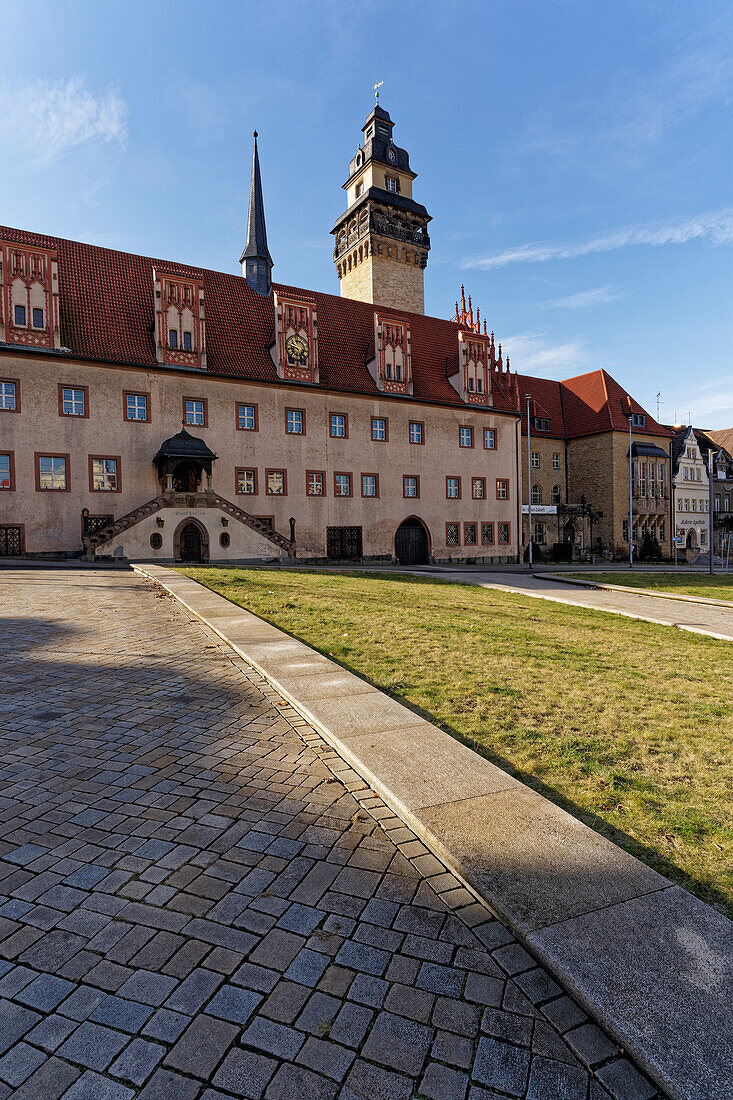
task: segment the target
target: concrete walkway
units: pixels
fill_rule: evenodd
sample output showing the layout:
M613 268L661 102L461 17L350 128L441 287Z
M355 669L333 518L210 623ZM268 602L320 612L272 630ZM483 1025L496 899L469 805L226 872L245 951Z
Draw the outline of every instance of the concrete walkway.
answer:
M487 1100L496 1096L538 1100L652 1100L657 1091L501 922L463 886L369 786L234 650L155 585L133 573L64 570L3 572L0 699L0 1100L261 1100ZM229 631L249 623L249 644L264 663L267 643L299 661L303 694L329 700L345 734L364 721L378 722L379 696L364 683L351 713L337 704L340 669L245 613L186 580L209 614L224 607ZM426 787L395 773L391 780L412 806ZM598 945L588 945L584 958L592 965Z
M655 1080L678 1100L733 1100L733 927L730 921L374 687L267 623L175 571L152 565L144 568L190 609L230 643L280 691L430 848L506 921L516 934ZM603 1066L596 1073L613 1094ZM618 1087L618 1097L631 1098L637 1093Z
M708 604L688 603L655 595L585 588L557 577L553 579L540 575L525 575L497 570L452 570L448 567L426 567L419 570L420 575L427 573L458 583L502 588L528 596L568 604L596 609L628 617L640 619L726 640L733 640L733 607L726 608Z

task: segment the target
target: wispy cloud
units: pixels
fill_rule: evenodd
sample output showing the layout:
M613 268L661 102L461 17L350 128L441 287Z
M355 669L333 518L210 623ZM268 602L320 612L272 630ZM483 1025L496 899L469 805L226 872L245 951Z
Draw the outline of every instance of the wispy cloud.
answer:
M509 336L501 342L504 353L510 357L512 370L524 374L560 379L571 376L587 368L587 352L584 342L578 338L555 344L543 333L526 332Z
M528 243L485 256L466 260L461 267L488 270L516 263L536 263L559 259L577 258L591 254L616 250L631 246L659 246L671 244L680 244L697 239L707 239L716 244L728 244L733 242L733 207L705 213L685 219L659 224L640 224L622 227L585 239Z
M547 308L557 308L582 309L610 303L616 300L622 296L622 292L609 284L581 291L574 294L545 301L542 305Z
M523 143L525 147L551 157L577 163L586 169L607 170L608 162L623 162L625 169L644 166L652 154L679 128L715 103L727 101L733 87L733 56L722 35L722 44L707 42L685 54L669 60L662 68L641 74L618 71L616 80L607 85L598 84L598 94L586 101L585 121L573 130L567 129L565 119L578 113L565 111L562 117L551 117L544 108L535 119Z
M721 375L714 378L703 386L675 392L665 403L671 420L675 414L678 421L687 422L688 415L696 427L716 428L733 426L733 375Z
M113 88L95 94L81 77L75 77L64 81L38 80L19 85L5 81L0 84L0 142L14 146L33 163L46 164L79 147L123 143L127 134L127 104Z

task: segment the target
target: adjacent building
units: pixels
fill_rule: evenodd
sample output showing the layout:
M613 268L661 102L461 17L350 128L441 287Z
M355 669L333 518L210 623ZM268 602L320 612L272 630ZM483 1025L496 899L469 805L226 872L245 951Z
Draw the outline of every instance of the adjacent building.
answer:
M272 282L256 134L246 242L238 276L0 226L0 555L87 554L130 559L240 561L293 557L307 561L515 561L520 539L518 388L490 334L467 314L448 321L423 314L423 278L429 247L427 210L412 199L413 173L407 153L392 142L392 119L378 106L365 121L363 143L349 169L346 210L334 228L341 297Z
M713 549L716 554L727 553L730 537L733 532L733 459L726 445L731 439L726 432L708 432L689 425L673 426L673 483L672 520L678 540L678 549L684 549L688 561L695 561L700 552L708 553L709 548L710 508L710 468L712 464L713 488Z
M632 482L631 533L637 554L645 537L657 541L665 557L671 552L670 503L670 430L662 426L604 370L598 370L560 382L522 375L518 377L522 430L522 479L523 521L522 544L525 555L529 537L529 503L532 507L533 542L547 555L581 557L591 553L611 558L629 557L629 478Z

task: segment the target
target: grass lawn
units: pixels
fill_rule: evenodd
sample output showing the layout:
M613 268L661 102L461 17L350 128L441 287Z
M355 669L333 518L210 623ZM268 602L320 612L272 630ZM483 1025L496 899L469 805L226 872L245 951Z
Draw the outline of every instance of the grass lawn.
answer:
M196 567L181 571L299 638L426 715L442 727L665 874L733 917L733 648L730 644L596 611L432 579L390 575Z
M663 591L681 595L689 595L724 600L733 601L733 574L710 576L706 574L647 573L643 574L619 571L606 573L572 574L567 575L581 579L604 584L615 584L654 591Z

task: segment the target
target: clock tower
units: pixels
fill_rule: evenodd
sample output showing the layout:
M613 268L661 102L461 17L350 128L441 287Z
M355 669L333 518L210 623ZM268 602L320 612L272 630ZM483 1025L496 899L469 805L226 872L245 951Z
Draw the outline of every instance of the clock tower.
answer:
M408 152L396 146L392 139L393 123L388 113L377 103L362 126L363 142L349 166L348 180L342 185L347 195L347 207L332 229L335 238L334 259L337 269L342 296L392 308L420 313L424 313L424 275L430 243L426 227L431 219L425 207L414 201L411 187L417 174L410 169Z

